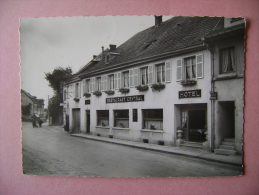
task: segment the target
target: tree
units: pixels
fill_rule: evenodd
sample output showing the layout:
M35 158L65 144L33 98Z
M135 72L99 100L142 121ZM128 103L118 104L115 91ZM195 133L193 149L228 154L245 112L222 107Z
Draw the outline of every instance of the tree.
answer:
M30 103L27 105L23 105L21 106L22 108L21 107L22 111L22 115L27 116L29 116L31 112L32 106L32 104Z
M53 89L54 93L54 96L50 98L49 103L49 107L48 105L49 110L48 111L48 115L52 117L53 124L60 124L62 120L62 107L60 107L60 103L62 102L63 96L63 82L67 79L72 76L72 71L70 67L65 68L59 67L56 68L52 71L54 72L45 73L45 79L49 82L49 86Z
M62 83L72 75L72 69L69 67L66 68L58 67L54 69L53 72L45 73L45 79L49 82L49 86L53 89L54 93L60 95L62 94Z

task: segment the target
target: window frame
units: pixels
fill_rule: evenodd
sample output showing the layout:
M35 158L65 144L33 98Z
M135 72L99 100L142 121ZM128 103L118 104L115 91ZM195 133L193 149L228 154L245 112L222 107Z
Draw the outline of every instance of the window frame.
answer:
M108 86L109 90L115 90L115 75L113 74L109 75L108 76L109 81L108 79L109 86L109 88Z
M129 121L130 123L129 118L129 109L122 109L118 110L113 110L114 122L113 127L116 128L129 128ZM117 113L120 112L127 112L126 115L127 113L127 117L116 117L116 111ZM118 120L127 120L127 122L126 126L121 125L123 123L120 123L120 126L116 123L119 123Z
M110 123L109 118L110 120L109 110L96 110L96 117L97 115L96 120L97 120L96 122L96 126L110 127L109 126ZM103 122L98 122L101 120L105 120L109 123L107 124L104 125ZM107 116L100 116L102 112L106 112L104 113L109 115Z
M143 117L142 129L154 130L158 130L163 131L164 119L163 114L164 116L163 112L164 112L162 108L158 109L157 108L155 109L142 109L142 119ZM160 113L158 114L162 116L159 117L150 117L150 114L155 113L155 111L159 111ZM155 129L151 128L152 122L150 125L149 123L148 121L153 121L153 123L158 124L159 120L160 122L159 126L157 129L155 125L154 126L153 124L154 128ZM148 125L149 125L151 126L149 128Z
M155 79L157 83L165 83L166 81L166 71L165 62L157 64L155 66ZM158 75L158 69L161 65L161 73L160 71ZM159 80L158 77L160 73L161 75L160 74L161 81L157 81Z
M148 85L149 83L149 78L148 80L149 75L148 70L148 66L140 68L140 80L141 78L140 84L143 85ZM144 79L142 78L145 77Z
M219 48L219 64L218 71L219 75L228 75L235 74L236 72L236 50L235 46L227 46L229 47L225 47ZM228 50L228 54L229 56L229 52L232 48L233 50L233 59L234 63L233 61L234 66L233 70L228 71L224 72L222 70L222 57L223 59L222 53L223 51ZM229 64L228 65L229 67Z
M123 73L122 71L123 79L123 87L128 88L130 87L130 82L129 84L130 80L130 76L129 71L124 71ZM127 83L127 86L124 84ZM127 82L125 82L126 79Z
M96 77L96 89L97 91L101 91L102 89L101 77Z

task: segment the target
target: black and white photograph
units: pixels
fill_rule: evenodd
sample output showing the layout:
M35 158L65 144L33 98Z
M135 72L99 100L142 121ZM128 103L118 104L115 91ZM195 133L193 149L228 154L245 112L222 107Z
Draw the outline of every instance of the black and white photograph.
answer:
M22 160L23 174L28 175L51 176L110 177L202 177L239 176L243 175L243 151L244 101L245 39L246 20L242 17L173 16L159 15L149 16L89 16L24 18L20 20L21 109L22 137Z

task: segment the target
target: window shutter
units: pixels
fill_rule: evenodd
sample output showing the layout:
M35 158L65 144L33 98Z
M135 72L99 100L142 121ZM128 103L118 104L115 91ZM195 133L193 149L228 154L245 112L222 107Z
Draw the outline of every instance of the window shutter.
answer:
M199 78L203 78L203 56L201 53L200 55L196 55L196 72L197 76L195 77Z
M133 80L133 75L134 73L132 68L130 71L129 69L129 86L132 87L133 87L133 83L134 85Z
M75 98L77 94L76 93L76 83L74 83L74 96Z
M169 61L165 63L166 75L165 81L167 82L171 82L171 62Z
M121 73L118 73L117 81L118 89L121 88Z
M149 65L148 68L148 84L152 84L153 82L153 65Z
M101 91L104 91L104 83L103 80L104 82L104 77L102 75L101 77Z
M92 90L94 93L95 89L95 79L97 78L92 78Z
M83 79L82 83L83 81L83 93L87 92L86 91L86 79Z
M103 90L106 91L107 89L107 75L103 76Z
M117 79L118 75L116 72L114 75L114 88L117 89L118 89L117 83Z
M178 59L177 62L177 81L181 81L182 79L182 59Z
M137 86L139 83L139 70L140 69L136 68L134 70L134 86Z
M81 97L81 82L79 82L78 85L78 97Z

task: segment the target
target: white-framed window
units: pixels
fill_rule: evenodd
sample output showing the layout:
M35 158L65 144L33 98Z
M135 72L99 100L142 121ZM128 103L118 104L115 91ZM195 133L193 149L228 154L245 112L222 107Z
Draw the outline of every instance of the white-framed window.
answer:
M129 110L114 110L114 127L125 128L129 128Z
M163 109L144 109L142 110L143 116L143 129L158 130L163 130Z
M114 88L115 90L114 85L114 74L108 76L109 80L108 83L109 81L109 89L113 90Z
M197 55L195 55L184 58L178 59L177 62L177 74L176 78L177 81L188 80L194 80L198 79L203 78L203 55L201 54Z
M140 74L141 78L141 85L145 85L148 84L148 67L143 67L145 68L141 68L140 70L141 76Z
M102 87L101 89L101 77L97 77L96 80L96 89L97 91L101 91Z
M184 60L185 73L184 76L186 80L191 79L196 79L196 57L194 56L186 58Z
M129 71L124 72L122 73L123 75L123 87L129 87Z
M158 83L165 82L165 63L160 63L162 64L157 64L156 67L156 82Z
M235 72L235 48L233 47L230 47L226 48L220 49L219 54L220 52L220 63L219 70L220 74Z
M109 127L109 110L99 110L95 111L97 112L97 126L105 126Z

